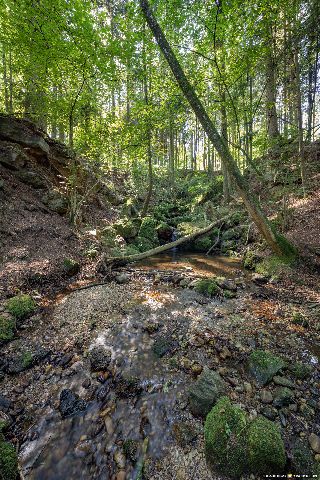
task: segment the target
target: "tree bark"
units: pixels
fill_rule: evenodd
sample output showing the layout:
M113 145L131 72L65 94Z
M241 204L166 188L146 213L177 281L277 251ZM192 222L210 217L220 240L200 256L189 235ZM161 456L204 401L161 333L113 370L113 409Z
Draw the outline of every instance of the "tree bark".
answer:
M216 221L208 226L190 235L181 238L175 241L155 248L142 253L137 254L124 257L105 258L102 263L109 266L120 266L124 265L128 263L132 263L164 252L187 243L191 243L198 238L207 234L219 225L225 222L230 216L230 215Z
M165 36L155 18L151 10L147 0L140 0L140 6L143 12L147 22L181 89L186 98L189 102L195 114L220 156L236 186L241 197L249 213L261 234L271 248L276 254L286 256L293 256L295 253L295 249L289 242L274 231L253 196L249 191L248 185L241 173L227 146L214 125L192 86L187 78Z
M268 135L271 140L273 140L279 137L279 133L277 116L276 105L276 93L275 70L274 58L270 48L267 53L266 74L266 109L267 129Z

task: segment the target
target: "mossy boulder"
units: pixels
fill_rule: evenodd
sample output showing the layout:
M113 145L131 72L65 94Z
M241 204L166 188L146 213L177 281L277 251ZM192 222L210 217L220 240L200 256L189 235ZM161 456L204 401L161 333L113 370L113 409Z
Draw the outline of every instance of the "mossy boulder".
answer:
M275 423L261 416L259 416L250 423L246 436L247 450L248 470L253 473L264 474L282 473L286 463L285 447L279 430Z
M138 249L139 252L144 252L153 249L154 247L153 242L148 239L147 238L138 236L135 240L134 242L134 246Z
M294 443L291 452L291 463L293 472L300 474L302 473L309 476L316 474L316 467L313 454L311 450L308 445L304 443L301 439L297 439Z
M295 363L291 365L288 367L291 372L295 377L296 378L301 380L305 379L309 377L313 369L312 366L301 362L295 362Z
M76 260L69 258L65 258L63 261L63 268L66 275L71 277L79 273L80 269L80 264Z
M6 308L11 315L17 320L20 321L25 319L32 315L36 309L36 304L30 295L25 294L21 294L13 297L8 300L6 304Z
M11 443L5 442L3 437L0 432L0 478L6 480L16 480L18 473L18 461L15 447Z
M226 397L222 397L212 409L207 416L204 430L206 458L210 467L221 474L230 476L232 478L239 478L246 473L263 474L283 472L286 462L285 447L279 430L276 424L271 421L259 416L250 422L245 412L240 408L231 404L230 400Z
M142 219L142 220L139 231L139 237L142 237L148 239L153 245L154 246L158 245L159 241L158 240L158 235L156 229L157 225L157 221L154 218L150 217L146 217Z
M15 327L15 323L13 319L8 316L2 315L0 315L0 343L9 341L13 339L14 335Z
M194 288L197 292L210 297L216 295L220 292L220 288L214 280L206 279L201 279L196 283Z
M65 214L67 212L68 208L68 201L66 197L58 191L53 190L45 194L42 198L42 202L51 210L61 215Z
M138 233L138 229L136 223L130 220L123 220L114 224L113 226L116 231L116 233L122 237L126 240L128 240L132 239L136 237Z
M225 383L221 377L217 372L213 371L206 367L204 367L203 371L195 382L191 386L189 389L189 398L190 408L193 414L197 416L202 416L204 417L208 414L212 407L225 393L226 388Z
M207 415L204 428L205 446L206 459L210 467L221 474L229 476L233 478L240 478L242 474L246 469L246 452L245 445L243 441L244 434L247 424L247 420L245 412L238 407L234 406L227 397L222 397Z
M248 250L245 254L243 258L243 262L244 268L251 270L255 270L256 265L261 261L262 257L252 250Z
M292 403L293 403L294 399L294 392L290 389L286 387L280 386L275 389L274 394L274 398L273 402L274 406L279 407L287 406Z
M257 349L252 352L249 357L248 362L248 369L250 373L260 385L264 385L271 381L274 375L280 370L286 366L285 362L279 357L267 351Z
M210 249L212 245L212 241L209 236L206 236L199 238L193 242L193 249L197 252L205 253Z
M116 241L117 233L116 229L111 226L106 226L101 232L101 240L102 244L106 247L112 248L116 246Z

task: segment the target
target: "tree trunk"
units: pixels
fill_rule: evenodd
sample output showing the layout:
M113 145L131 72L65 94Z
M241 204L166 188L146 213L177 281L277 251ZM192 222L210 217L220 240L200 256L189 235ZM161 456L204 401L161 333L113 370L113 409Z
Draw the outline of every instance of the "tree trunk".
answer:
M267 52L266 73L266 110L267 130L269 138L272 140L276 139L279 135L276 106L276 91L275 70L274 57L270 47Z
M289 242L274 231L253 196L249 191L249 188L227 146L214 125L200 100L181 67L175 55L153 14L150 8L147 0L140 0L140 6L143 12L147 22L181 89L183 93L189 102L196 116L219 154L238 190L248 211L261 234L274 252L279 255L290 256L294 256L295 252L294 248Z
M190 243L202 236L207 234L215 228L223 223L231 217L227 216L216 221L208 226L190 235L181 238L175 241L155 248L142 253L131 255L124 257L105 258L101 261L104 265L115 266L120 266L137 261L162 253L171 249L177 247L186 243Z
M228 144L228 130L227 117L226 102L226 98L225 91L221 91L221 106L220 110L221 116L221 134L224 141L227 146ZM223 193L224 201L226 204L230 203L231 197L231 188L229 175L228 171L224 162L222 162L223 186Z

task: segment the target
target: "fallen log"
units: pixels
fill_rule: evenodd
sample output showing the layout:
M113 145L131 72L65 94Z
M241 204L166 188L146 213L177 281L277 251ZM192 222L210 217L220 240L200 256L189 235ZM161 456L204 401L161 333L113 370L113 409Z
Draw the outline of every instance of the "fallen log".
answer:
M149 257L159 254L172 249L186 243L190 243L198 238L207 234L212 230L230 218L230 216L227 216L218 220L204 228L197 231L187 236L182 237L175 241L155 248L138 254L131 255L124 257L114 257L104 258L101 263L105 265L110 267L123 266L127 264L142 260Z

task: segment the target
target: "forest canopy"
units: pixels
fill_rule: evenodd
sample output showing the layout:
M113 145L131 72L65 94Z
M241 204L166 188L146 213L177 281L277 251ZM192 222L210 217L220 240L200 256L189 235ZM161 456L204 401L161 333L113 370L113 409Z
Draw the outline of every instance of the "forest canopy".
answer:
M73 146L82 154L111 168L136 169L147 164L147 156L150 149L153 166L164 167L172 176L177 169L217 171L221 169L220 159L179 89L147 26L137 1L49 1L2 1L0 5L1 31L0 35L1 61L1 110L33 120L52 136ZM284 144L301 145L302 141L313 141L319 137L320 128L318 75L319 71L319 4L317 0L288 2L284 0L268 1L175 1L151 1L151 6L184 70L213 121L228 143L232 153L242 171L249 165L257 168L256 159L262 157L272 147Z

